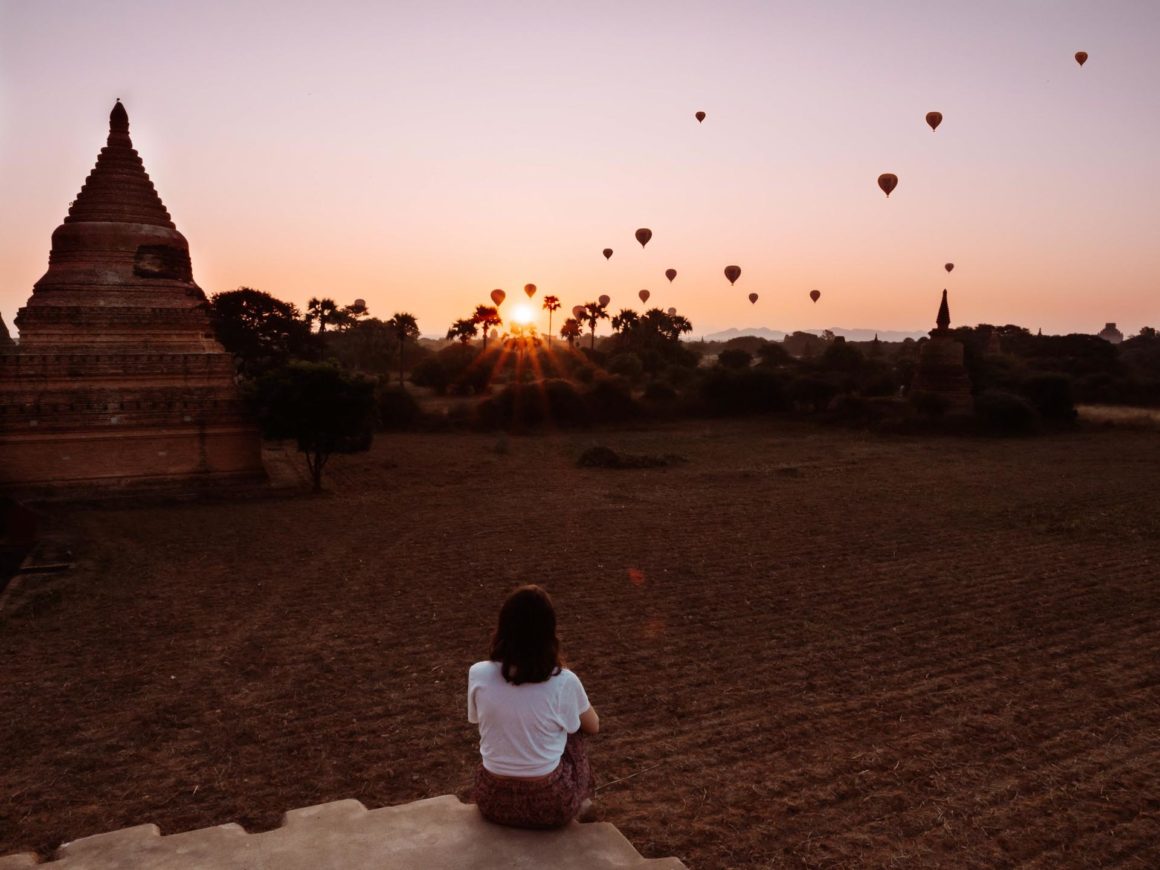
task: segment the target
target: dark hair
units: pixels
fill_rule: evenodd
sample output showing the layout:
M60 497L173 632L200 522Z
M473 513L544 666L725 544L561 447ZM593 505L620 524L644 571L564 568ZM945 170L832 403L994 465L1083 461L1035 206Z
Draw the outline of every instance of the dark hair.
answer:
M505 601L500 611L498 622L491 644L490 659L501 663L501 672L505 680L516 685L542 682L559 673L563 665L559 650L560 646L556 631L556 614L548 593L537 585L525 585L514 590Z

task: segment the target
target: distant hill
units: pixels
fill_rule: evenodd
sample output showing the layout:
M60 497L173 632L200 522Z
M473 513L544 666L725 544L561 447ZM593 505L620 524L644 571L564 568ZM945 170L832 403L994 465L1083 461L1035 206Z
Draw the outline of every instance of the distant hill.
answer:
M918 339L928 334L924 331L910 331L859 329L848 329L840 327L831 327L830 330L837 336L841 336L852 342L871 341L877 335L882 342L900 342L908 338ZM743 328L733 328L704 336L704 341L723 341L742 336L754 336L777 342L782 341L787 333L783 331L770 329L765 327ZM811 329L803 331L821 335L824 329Z

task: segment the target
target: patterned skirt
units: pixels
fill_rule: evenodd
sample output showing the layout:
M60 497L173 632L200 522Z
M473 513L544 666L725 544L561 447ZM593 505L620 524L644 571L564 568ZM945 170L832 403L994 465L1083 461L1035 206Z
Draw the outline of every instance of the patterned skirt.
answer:
M577 732L569 735L560 764L552 773L541 779L533 780L506 779L492 774L480 764L475 777L474 799L481 813L486 819L499 824L525 828L548 829L564 826L575 818L585 800L594 797L594 784L583 735Z

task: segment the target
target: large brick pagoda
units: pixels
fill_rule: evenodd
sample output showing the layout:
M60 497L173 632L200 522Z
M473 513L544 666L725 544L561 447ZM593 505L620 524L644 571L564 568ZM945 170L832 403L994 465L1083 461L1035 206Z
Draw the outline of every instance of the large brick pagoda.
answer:
M243 411L235 381L233 361L212 336L205 295L193 280L187 240L176 229L130 140L127 111L118 100L112 111L107 144L61 225L53 232L48 271L34 286L32 295L15 319L20 342L0 348L0 489L27 489L118 486L145 483L189 483L263 476L258 433Z

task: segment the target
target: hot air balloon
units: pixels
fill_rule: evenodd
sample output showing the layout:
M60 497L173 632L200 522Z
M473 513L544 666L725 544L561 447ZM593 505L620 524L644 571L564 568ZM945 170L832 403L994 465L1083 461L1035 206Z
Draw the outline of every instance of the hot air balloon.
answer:
M1088 58L1087 52L1083 51L1078 51L1074 56L1077 63L1082 67Z
M652 231L647 228L641 228L636 230L635 237L642 247L646 246L652 236Z
M584 306L580 305L575 305L572 310L573 317L576 319L580 319L585 312Z
M360 314L365 313L367 309L367 305L364 299L356 298L350 307L350 310L356 314Z
M952 272L954 268L954 264L952 263L946 263L944 267L945 269L948 273Z
M694 114L699 123L705 119L706 115L705 111L698 111Z
M732 286L741 275L741 270L739 266L733 265L729 265L724 270L724 274Z
M536 285L530 283L525 285L524 291L529 298L533 297L537 291Z
M821 295L820 291L815 289L811 290L809 295L812 301L815 303L817 302Z
M878 176L878 185L888 197L898 184L898 180L897 176L891 173L886 173Z
M677 275L677 270L670 268L665 271L665 275L670 283L674 280Z
M647 303L650 296L650 291L646 289L639 290L638 296L642 303Z
M610 259L613 254L613 249L609 248L605 248L602 253L606 259Z
M747 296L752 305L757 302L759 297L757 293L751 293Z
M942 113L937 111L927 112L925 117L927 124L931 127L932 131L936 131L943 119Z
M501 289L496 289L491 292L490 297L493 302L496 306L501 306L506 297L506 293Z
M676 315L677 311L676 307L671 307L667 309L667 313L670 317Z
M602 295L598 298L598 302L601 307L606 307L611 301L609 295Z

